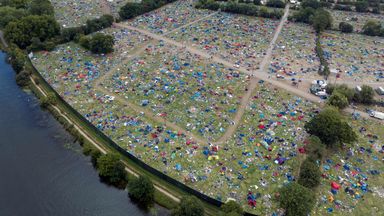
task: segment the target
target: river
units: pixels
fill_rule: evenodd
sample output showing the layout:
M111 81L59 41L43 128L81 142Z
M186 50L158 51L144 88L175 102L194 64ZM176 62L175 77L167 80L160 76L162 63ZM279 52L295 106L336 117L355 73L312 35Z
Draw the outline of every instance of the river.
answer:
M0 216L7 216L70 216L121 216L125 215L130 216L153 215L142 210L130 201L126 191L116 189L100 182L96 171L92 166L89 158L82 155L80 146L74 140L53 117L50 113L41 109L35 96L21 89L16 85L13 70L5 61L5 54L0 52ZM157 215L166 215L169 211L156 206Z

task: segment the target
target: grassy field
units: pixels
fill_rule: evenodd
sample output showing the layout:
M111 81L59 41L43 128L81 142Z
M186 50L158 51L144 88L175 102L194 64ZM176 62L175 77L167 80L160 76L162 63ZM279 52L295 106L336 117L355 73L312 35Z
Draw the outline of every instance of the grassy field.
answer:
M298 168L305 154L301 153L308 136L303 129L304 125L318 110L318 106L260 81L248 104L240 125L232 136L222 144L214 144L230 124L249 83L249 77L179 48L167 45L160 41L153 41L148 45L149 38L137 33L118 28L110 28L103 31L114 35L116 41L114 53L107 55L93 55L72 43L59 46L53 51L34 53L33 63L40 73L61 96L93 125L127 151L158 170L203 193L222 201L233 198L243 205L247 211L261 215L271 214L279 211L273 199L277 189L294 180L298 174ZM321 186L317 190L318 200L314 215L323 215L330 211L338 215L383 212L382 207L373 208L381 194L383 130L381 126L371 121L351 120L354 129L359 135L359 141L354 148L343 148L339 154L331 155L320 166L324 175ZM253 70L262 58L278 21L219 13L207 19L178 30L166 37L188 43ZM350 75L349 79L373 80L372 70L380 70L381 41L359 35L344 35L328 32L322 40L331 65L343 71L349 70L352 64L361 68ZM311 45L314 41L313 32L304 25L286 24L273 53L274 61L294 59L286 68L293 71L301 70L300 65L305 63L308 68L316 66ZM126 23L158 33L164 33L196 19L194 10L183 0L135 19ZM206 140L202 143L139 111L147 110ZM185 193L126 159L126 163L136 171L148 175L155 181L181 196ZM87 124L64 108L81 126L109 149L108 142L95 132L87 129ZM330 184L334 180L343 186L330 203ZM247 193L255 194L257 204L254 208L247 204ZM180 19L167 15L181 8L179 16L185 15ZM351 196L350 188L361 197ZM94 85L98 79L104 79L99 86ZM206 206L213 212L218 209Z

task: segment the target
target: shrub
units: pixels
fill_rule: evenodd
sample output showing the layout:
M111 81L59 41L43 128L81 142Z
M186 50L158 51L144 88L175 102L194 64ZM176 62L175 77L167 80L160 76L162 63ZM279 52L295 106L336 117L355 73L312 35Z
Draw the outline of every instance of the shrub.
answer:
M345 33L349 33L353 32L353 26L351 24L344 22L340 22L339 25L339 30Z
M22 70L24 71L22 71L16 75L16 82L19 86L24 87L28 85L30 80L29 78L30 74L28 71Z
M382 27L380 23L380 22L373 20L368 20L363 27L362 31L364 35L365 34L371 36L379 36L381 35Z

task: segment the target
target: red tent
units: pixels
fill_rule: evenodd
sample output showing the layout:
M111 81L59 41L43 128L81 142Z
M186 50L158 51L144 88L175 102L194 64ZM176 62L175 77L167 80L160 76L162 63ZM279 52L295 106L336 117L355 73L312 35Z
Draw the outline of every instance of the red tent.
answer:
M341 186L335 182L332 182L331 185L332 189L339 190Z

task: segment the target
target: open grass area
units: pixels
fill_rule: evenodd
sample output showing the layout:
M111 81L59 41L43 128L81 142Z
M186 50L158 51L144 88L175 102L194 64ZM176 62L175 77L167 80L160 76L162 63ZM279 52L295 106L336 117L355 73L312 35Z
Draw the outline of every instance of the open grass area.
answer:
M230 138L219 144L215 143L232 123L233 117L238 111L240 99L246 94L250 81L249 76L178 47L167 44L163 41L156 41L136 32L114 27L102 31L115 37L115 52L107 55L92 55L73 42L58 46L54 51L34 53L33 63L43 77L65 100L91 123L125 150L156 169L209 196L224 202L229 198L235 199L249 212L261 215L270 215L279 211L274 200L276 190L297 178L299 164L305 156L303 151L308 135L302 127L319 110L317 105L260 81L253 92L238 127ZM345 148L338 154L330 155L323 164L319 164L324 175L321 186L315 191L320 195L313 215L323 215L331 211L336 215L356 214L374 214L384 211L381 206L376 206L382 195L382 169L384 132L381 125L368 120L350 120L359 135L359 141L353 149ZM256 69L264 56L278 21L223 13L219 13L180 29L166 37L188 44L229 61L249 69ZM376 81L375 72L382 71L383 40L355 34L345 35L333 32L326 32L321 40L332 68L340 69L343 79ZM278 73L295 72L304 77L317 72L318 62L314 52L314 33L309 26L287 22L284 27L273 50L271 69ZM197 11L186 1L179 1L125 23L157 33L166 33L213 12ZM136 164L126 158L125 162L159 183L165 181L143 170ZM330 185L333 180L343 187L330 203ZM247 196L250 192L257 202L255 207L248 205ZM186 194L175 187L165 183L166 187L180 195ZM201 143L182 131L191 132L205 141ZM166 121L181 127L183 131L174 130ZM154 116L148 115L146 111L153 112ZM103 139L94 132L97 139Z

